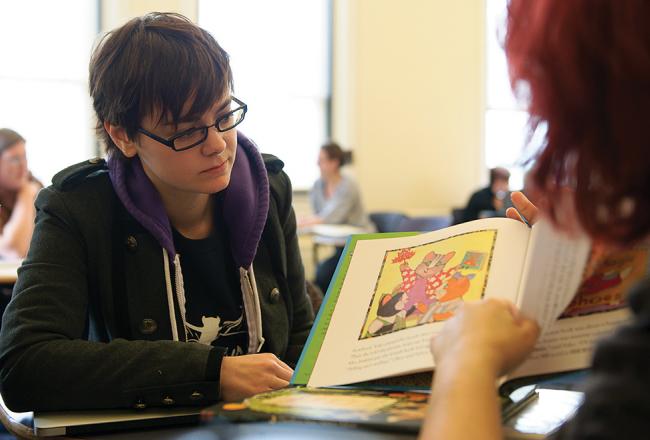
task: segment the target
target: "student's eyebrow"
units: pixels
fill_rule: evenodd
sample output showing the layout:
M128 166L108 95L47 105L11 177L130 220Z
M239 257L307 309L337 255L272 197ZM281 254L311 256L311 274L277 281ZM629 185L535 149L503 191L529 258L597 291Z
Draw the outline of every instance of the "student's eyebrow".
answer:
M165 126L175 126L182 123L192 122L196 120L199 115L194 114L186 115L176 122L172 121L163 122L162 125ZM217 110L217 114L227 108L231 103L233 99L229 99L223 103Z

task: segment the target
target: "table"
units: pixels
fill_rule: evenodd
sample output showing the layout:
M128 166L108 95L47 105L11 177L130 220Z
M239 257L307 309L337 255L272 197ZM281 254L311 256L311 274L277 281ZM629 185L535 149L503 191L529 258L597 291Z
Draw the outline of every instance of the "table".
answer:
M17 270L20 266L22 264L22 260L0 260L0 284L14 284L17 279Z
M267 440L329 440L333 439L346 440L411 440L416 438L416 434L408 434L372 431L343 426L286 422L276 423L257 423L233 424L225 422L214 421L204 425L166 429L116 433L83 438L90 440L146 440L150 439L165 440L223 440L227 439L240 440L262 439Z
M320 224L312 226L308 232L312 235L314 268L318 266L319 259L318 254L318 248L321 246L325 246L344 247L348 239L351 235L365 233L369 232L364 228L352 225L342 224Z

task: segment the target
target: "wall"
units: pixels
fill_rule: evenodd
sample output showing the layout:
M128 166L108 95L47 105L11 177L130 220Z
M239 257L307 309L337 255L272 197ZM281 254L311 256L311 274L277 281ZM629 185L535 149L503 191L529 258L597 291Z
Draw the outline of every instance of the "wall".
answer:
M485 181L482 150L484 98L484 0L348 0L334 0L333 99L333 137L354 150L355 170L368 210L401 210L412 213L447 213L451 207L464 204L470 192Z
M412 214L448 213L452 206L463 205L471 192L486 181L483 156L485 24L485 0L333 0L333 109L332 120L333 138L354 151L354 173L359 181L368 210L401 210ZM198 11L197 0L103 0L102 5L102 29L111 29L129 18L154 10L177 11L196 21Z
M154 11L165 12L177 12L183 14L193 21L197 21L198 11L197 0L102 0L101 5L101 27L102 31L107 31L121 25L129 19L138 16Z

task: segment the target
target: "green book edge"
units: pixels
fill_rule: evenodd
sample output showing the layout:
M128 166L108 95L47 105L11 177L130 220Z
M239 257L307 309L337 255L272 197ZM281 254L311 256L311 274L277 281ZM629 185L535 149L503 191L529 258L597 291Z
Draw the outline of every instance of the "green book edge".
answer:
M356 243L361 240L372 240L388 238L396 238L417 235L421 232L397 232L393 233L377 233L352 235L348 240L333 276L333 280L329 286L297 364L290 383L294 385L307 385L312 373L330 323L332 315L339 297L343 282L347 273Z

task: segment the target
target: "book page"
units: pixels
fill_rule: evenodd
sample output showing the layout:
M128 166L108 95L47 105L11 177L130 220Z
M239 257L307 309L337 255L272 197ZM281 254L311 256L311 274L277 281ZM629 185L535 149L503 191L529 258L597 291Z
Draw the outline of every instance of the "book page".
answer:
M590 250L590 241L585 238L571 238L555 230L549 221L540 220L532 228L530 243L519 295L519 300L517 304L524 313L536 319L542 330L542 335L567 306L575 294L579 287Z
M338 294L338 298L308 382L308 386L330 386L357 382L395 375L433 369L433 361L429 348L431 336L440 331L444 323L464 301L474 301L491 296L505 297L515 302L523 268L530 229L520 222L502 218L475 221L428 233L408 237L363 239L356 242Z
M589 277L583 281L578 292L556 321L551 324L536 345L534 350L525 363L510 375L508 379L518 377L586 368L590 362L594 346L598 339L612 332L614 328L626 322L629 318L629 311L627 307L627 294L631 287L648 274L650 262L648 246L638 246L633 248L614 252L604 258Z
M508 376L508 380L519 377L575 370L589 367L595 343L601 338L611 333L613 329L626 322L629 317L629 309L622 309L616 311L599 313L587 316L559 320L553 323L542 336L536 345L534 350L524 363Z

